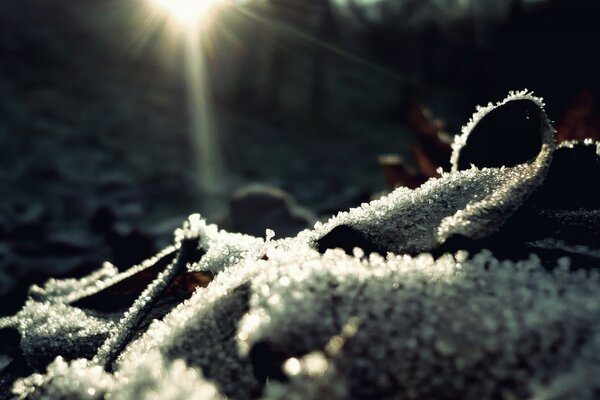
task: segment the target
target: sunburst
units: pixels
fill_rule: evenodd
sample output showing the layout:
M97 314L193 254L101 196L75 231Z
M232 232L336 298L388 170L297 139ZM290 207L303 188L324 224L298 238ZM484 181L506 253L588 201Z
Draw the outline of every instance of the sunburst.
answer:
M185 26L191 28L198 26L198 24L201 26L209 21L215 10L228 1L229 0L151 0L156 6L167 11L179 22Z

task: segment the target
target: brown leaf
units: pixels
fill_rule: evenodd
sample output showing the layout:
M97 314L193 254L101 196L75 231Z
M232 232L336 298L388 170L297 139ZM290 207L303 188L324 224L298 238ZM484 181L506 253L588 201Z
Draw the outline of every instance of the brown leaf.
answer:
M580 91L571 105L564 114L557 127L557 132L556 137L557 141L580 140L591 138L596 140L600 140L600 121L598 104L595 93L588 89Z
M214 276L211 272L193 272L187 271L177 276L174 282L166 289L165 294L167 296L180 297L189 298L198 287L206 288L212 280Z
M101 312L116 312L130 307L148 285L176 258L177 251L164 256L153 265L94 294L76 301L72 305L76 307L94 310Z
M386 181L392 187L400 187L400 186L412 188L416 188L425 182L425 178L414 170L407 167L404 163L403 159L398 155L392 155L379 156L379 163L383 170Z
M397 155L380 156L379 163L384 172L387 182L393 187L402 187L415 188L419 186L430 178L440 176L437 171L440 166L445 170L449 170L451 153L450 138L444 131L444 123L440 120L434 118L430 110L414 97L409 102L406 110L405 119L406 125L415 133L418 143L410 147L418 169L415 171L406 166L403 159Z

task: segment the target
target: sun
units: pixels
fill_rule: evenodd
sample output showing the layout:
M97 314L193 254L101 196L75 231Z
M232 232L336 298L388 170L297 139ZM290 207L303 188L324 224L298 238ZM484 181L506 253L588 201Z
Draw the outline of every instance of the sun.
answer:
M224 2L227 0L151 0L154 4L167 11L181 23L189 27L199 24L201 25L207 21L212 13L219 4Z

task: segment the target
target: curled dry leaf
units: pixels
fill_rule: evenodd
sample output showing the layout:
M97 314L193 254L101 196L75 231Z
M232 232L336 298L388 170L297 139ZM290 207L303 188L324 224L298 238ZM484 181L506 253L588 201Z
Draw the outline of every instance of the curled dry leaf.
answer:
M409 103L405 116L406 125L416 134L417 143L411 146L410 150L415 160L417 168L416 170L406 165L405 160L397 154L387 155L379 157L379 164L383 169L386 180L390 186L414 188L418 187L430 178L440 176L438 169L448 170L451 151L451 140L449 136L444 130L444 122L434 118L432 112L414 97Z

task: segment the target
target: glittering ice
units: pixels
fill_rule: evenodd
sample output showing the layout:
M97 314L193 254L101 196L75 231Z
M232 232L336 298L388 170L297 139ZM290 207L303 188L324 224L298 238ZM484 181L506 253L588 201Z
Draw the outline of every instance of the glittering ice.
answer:
M387 196L334 216L326 223L316 225L314 230L301 232L296 241L314 242L339 225L348 225L362 233L380 248L397 253L431 251L455 234L475 239L487 236L498 230L502 225L542 183L552 158L554 147L554 130L543 109L543 101L526 91L510 92L506 99L498 103L479 108L453 144L453 174L446 173L440 178L430 180L415 190L399 188ZM521 101L527 102L537 111L541 126L533 135L538 135L541 145L539 152L530 162L496 168L472 166L468 169L458 171L458 156L466 144L471 132L486 115L498 107Z
M79 359L67 363L60 357L48 366L46 374L35 374L19 381L15 385L14 390L16 397L20 399L53 400L60 398L90 400L111 398L116 400L139 399L159 399L174 400L178 399L203 400L218 400L223 399L216 388L204 379L198 371L188 368L183 362L179 361L166 364L159 358L153 359L142 365L136 370L113 375L107 373L99 366L84 359ZM38 389L43 386L43 390Z
M463 251L435 258L429 253L457 234L475 240L496 233L543 183L554 152L553 129L543 111L542 100L525 91L510 94L504 101L480 108L454 143L453 171L431 180L415 190L398 189L383 198L339 214L292 238L277 240L269 229L263 239L224 231L193 214L175 234L174 244L153 258L120 274L110 263L83 279L53 280L30 289L30 297L20 313L0 320L0 329L17 329L22 337L20 347L28 364L39 372L15 381L12 394L17 398L44 399L68 398L79 399L323 399L373 398L392 399L485 398L594 399L600 390L600 274L594 269L571 270L570 254L596 255L596 249L549 237L532 242L533 248L563 252L550 269L535 254L521 261L497 260L489 250L469 255ZM469 136L487 114L514 101L525 101L540 117L540 150L532 159L514 166L458 168L459 153L469 142ZM126 312L109 314L75 307L76 302L159 264L165 267ZM180 270L211 273L212 282L142 329L140 322ZM387 252L385 256L355 248L350 255L338 248L319 252L314 249L319 239L341 225L349 226ZM580 225L598 216L595 210L545 210L561 224Z
M290 358L283 363L284 371L293 376L301 370L296 356L322 350L346 383L352 398L380 397L382 393L396 393L401 398L493 398L501 396L524 398L530 395L533 382L553 382L570 373L574 362L583 362L580 370L597 369L599 359L591 357L584 363L581 354L598 354L597 338L600 333L600 277L598 273L570 273L560 268L553 272L546 271L535 256L521 262L500 262L485 252L467 260L464 254L448 255L436 260L428 255L413 257L391 255L386 259L373 255L368 260L354 258L334 249L323 255L316 252L270 254L270 271L254 279L249 311L240 324L239 345L243 354L249 354L256 343L268 343L271 349L284 349L284 355L272 353L272 357ZM344 327L353 319L357 329L332 351L332 338L343 336ZM578 393L600 388L588 378ZM285 287L280 284L281 275L290 277L291 283ZM274 295L281 299L276 305L269 301Z

